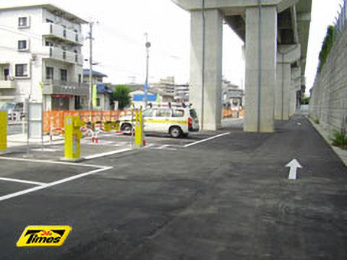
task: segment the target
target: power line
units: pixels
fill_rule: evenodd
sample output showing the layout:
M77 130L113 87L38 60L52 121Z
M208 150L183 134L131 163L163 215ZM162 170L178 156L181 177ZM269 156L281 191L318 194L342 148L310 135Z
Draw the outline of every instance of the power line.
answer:
M14 28L5 26L4 25L0 25L0 29L13 33L20 35L23 35L27 37L34 38L39 39L37 40L42 40L43 36L35 33L30 33L30 34L28 33L16 31Z

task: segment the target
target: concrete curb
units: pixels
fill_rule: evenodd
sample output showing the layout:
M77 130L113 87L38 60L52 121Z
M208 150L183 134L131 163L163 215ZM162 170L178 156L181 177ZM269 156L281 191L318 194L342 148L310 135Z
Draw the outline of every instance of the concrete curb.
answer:
M308 116L306 117L310 122L311 124L317 131L325 140L334 151L344 164L347 166L347 151L339 148L332 145L331 140L329 134L324 128L317 124L310 118Z

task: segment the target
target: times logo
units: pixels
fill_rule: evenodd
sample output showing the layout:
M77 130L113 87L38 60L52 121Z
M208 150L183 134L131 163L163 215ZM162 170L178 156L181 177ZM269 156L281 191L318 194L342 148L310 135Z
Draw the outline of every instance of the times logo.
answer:
M72 228L69 226L28 226L24 231L21 236L17 243L17 247L55 247L62 246Z

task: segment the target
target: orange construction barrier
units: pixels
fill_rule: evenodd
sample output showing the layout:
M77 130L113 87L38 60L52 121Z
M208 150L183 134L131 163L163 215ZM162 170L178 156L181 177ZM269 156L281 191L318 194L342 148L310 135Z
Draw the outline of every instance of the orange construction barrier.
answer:
M243 109L237 110L227 109L223 109L222 112L222 117L225 118L235 118L244 117L244 111Z
M115 122L119 119L121 115L127 114L128 111L44 111L44 117L43 128L44 134L48 134L53 129L57 129L54 133L58 132L61 133L64 126L64 120L65 116L79 116L81 121L87 124L87 123L91 124L100 123L111 122Z

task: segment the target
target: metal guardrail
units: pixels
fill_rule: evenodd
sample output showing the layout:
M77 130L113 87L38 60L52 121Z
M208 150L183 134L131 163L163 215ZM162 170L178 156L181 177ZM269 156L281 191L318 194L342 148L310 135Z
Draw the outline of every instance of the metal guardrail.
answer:
M340 11L339 11L335 21L335 26L337 34L337 38L339 35L343 30L345 26L346 22L347 14L347 0L344 0L343 3L343 5L340 5Z

